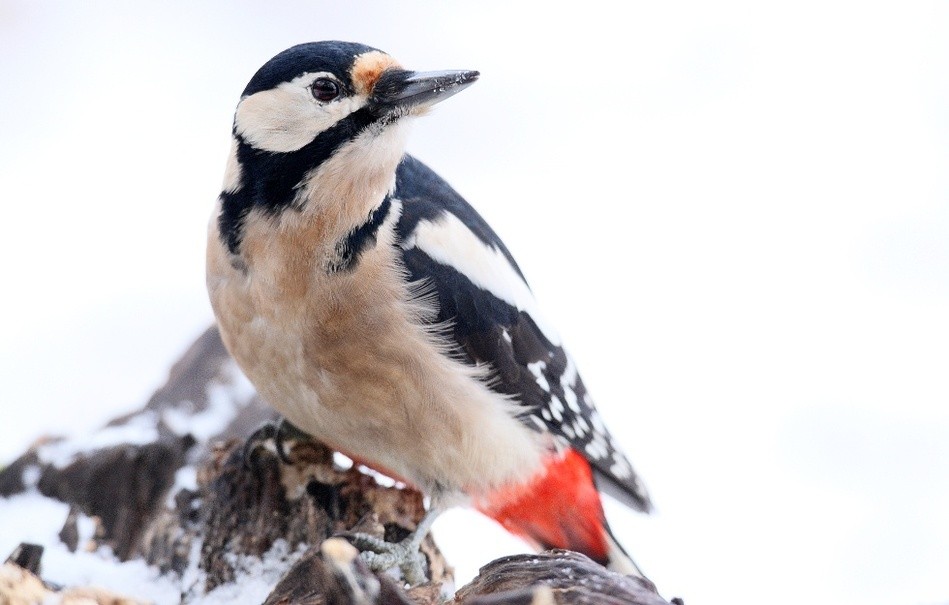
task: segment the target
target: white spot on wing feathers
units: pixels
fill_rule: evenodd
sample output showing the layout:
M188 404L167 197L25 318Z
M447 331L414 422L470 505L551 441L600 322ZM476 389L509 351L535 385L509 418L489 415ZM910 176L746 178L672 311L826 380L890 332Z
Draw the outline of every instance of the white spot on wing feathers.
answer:
M591 414L591 419L593 426L594 430L599 433L606 433L607 429L601 417L598 412L594 409ZM585 401L589 406L589 403L585 397Z
M589 431L590 427L589 425L583 416L578 416L575 421L578 428L578 433L583 434L588 431Z
M548 405L551 412L553 416L558 422L562 422L563 416L564 407L558 396L552 395Z
M552 344L559 346L561 340L553 327L544 320L536 300L528 287L516 270L499 250L485 244L454 214L447 212L434 221L426 220L420 221L411 235L403 244L404 248L417 247L437 262L452 267L476 285L521 311L528 313L538 327Z
M585 450L592 459L596 460L605 458L609 453L605 443L601 440L594 439L594 440L586 444Z
M627 479L631 477L632 473L632 469L628 461L615 452L613 458L614 462L610 468L610 472L619 479ZM639 487L639 481L637 479L637 487Z
M545 391L549 393L550 391L550 385L542 372L546 367L546 363L543 361L539 361L527 364L528 369L535 377L535 379L539 386Z

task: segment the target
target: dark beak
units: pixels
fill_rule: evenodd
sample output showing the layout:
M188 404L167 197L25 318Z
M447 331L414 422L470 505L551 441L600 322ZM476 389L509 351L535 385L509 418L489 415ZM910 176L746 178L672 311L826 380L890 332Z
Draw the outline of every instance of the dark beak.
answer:
M370 108L379 115L398 113L414 108L422 108L431 106L459 92L475 82L479 76L479 72L459 70L455 71L417 72L395 69L390 69L383 73L375 85L369 101Z

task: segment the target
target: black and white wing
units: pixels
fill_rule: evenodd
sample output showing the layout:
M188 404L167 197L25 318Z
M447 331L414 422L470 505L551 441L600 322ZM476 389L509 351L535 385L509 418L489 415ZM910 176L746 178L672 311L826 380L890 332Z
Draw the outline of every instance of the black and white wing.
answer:
M405 265L412 280L427 282L438 302L437 322L449 324L460 351L471 364L489 364L497 378L489 385L497 391L514 396L529 411L523 422L535 429L554 433L587 458L592 465L599 488L637 510L648 511L651 505L646 491L624 454L617 447L589 397L573 363L565 351L555 330L543 320L535 299L513 257L484 219L451 187L424 164L407 155L398 167L394 197L402 203L402 214L396 227Z

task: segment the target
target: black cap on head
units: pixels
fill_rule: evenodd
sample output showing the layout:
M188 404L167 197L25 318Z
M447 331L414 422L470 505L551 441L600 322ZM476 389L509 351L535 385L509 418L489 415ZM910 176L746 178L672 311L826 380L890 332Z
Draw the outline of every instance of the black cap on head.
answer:
M257 71L243 91L242 96L248 96L258 92L271 89L283 82L289 82L306 72L331 72L343 82L350 84L350 69L356 56L377 49L363 44L339 41L321 41L296 45L276 55Z

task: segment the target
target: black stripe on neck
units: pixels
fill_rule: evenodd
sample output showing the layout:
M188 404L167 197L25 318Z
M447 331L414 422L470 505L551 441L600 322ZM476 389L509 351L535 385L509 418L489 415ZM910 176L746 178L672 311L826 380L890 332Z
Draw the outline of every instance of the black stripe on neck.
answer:
M238 255L247 215L255 208L270 216L274 216L291 207L306 176L332 157L340 147L364 133L374 123L375 118L367 108L361 108L318 135L314 140L298 150L287 153L270 152L254 148L235 132L234 135L238 142L237 158L241 166L242 177L240 187L236 192L221 194L222 209L218 219L220 236L232 254Z
M341 272L352 271L358 263L360 254L367 249L375 245L378 231L390 213L392 204L390 197L386 196L382 203L370 213L366 222L356 227L346 236L336 243L336 257L326 266L327 273L331 274Z

